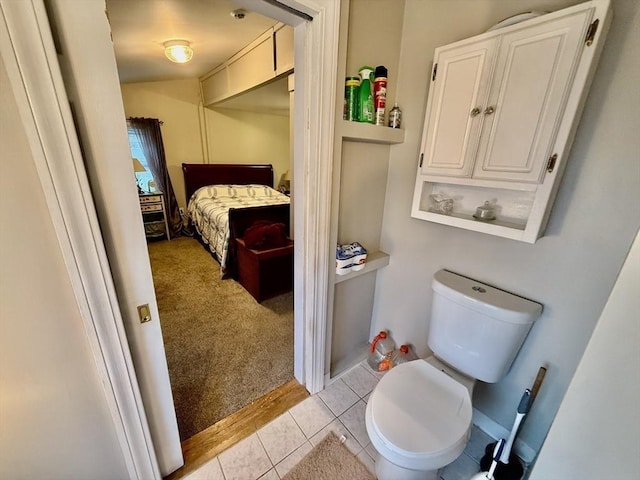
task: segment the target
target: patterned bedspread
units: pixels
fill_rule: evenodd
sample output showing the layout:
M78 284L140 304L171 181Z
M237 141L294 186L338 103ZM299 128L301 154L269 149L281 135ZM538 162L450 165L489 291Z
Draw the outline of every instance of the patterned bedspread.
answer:
M221 265L222 274L226 273L227 255L230 235L229 226L229 217L228 213L231 208L244 208L258 206L287 204L291 203L289 197L265 185L211 185L199 189L192 195L188 205L188 213L203 240L217 257Z

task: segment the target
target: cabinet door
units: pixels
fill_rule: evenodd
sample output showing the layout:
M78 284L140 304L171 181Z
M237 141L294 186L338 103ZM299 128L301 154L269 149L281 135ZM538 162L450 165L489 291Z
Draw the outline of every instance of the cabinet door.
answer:
M286 25L275 32L275 48L276 70L275 75L277 76L294 69L294 29L290 26Z
M517 30L502 36L486 112L482 114L484 123L478 156L473 173L474 178L505 180L536 183L540 181L553 146L557 129L563 113L583 47L585 35L592 15L592 8L545 23Z
M231 95L245 91L275 78L274 53L273 40L272 35L267 35L261 42L257 44L250 50L228 65L229 91Z
M426 116L422 151L423 157L421 171L423 175L469 176L472 170L484 117L481 113L486 102L491 71L496 49L497 39L493 38L462 46L443 47L436 49L434 63L438 65L431 83Z
M203 102L205 106L209 105L220 99L222 99L229 96L229 91L228 72L227 68L223 68L223 69L215 73L204 80L201 83L202 88Z

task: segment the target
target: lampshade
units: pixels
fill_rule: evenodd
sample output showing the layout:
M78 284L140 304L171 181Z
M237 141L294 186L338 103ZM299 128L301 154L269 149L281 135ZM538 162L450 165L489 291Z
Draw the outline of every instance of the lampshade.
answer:
M188 41L183 40L173 40L164 42L165 52L166 57L173 62L178 63L185 63L191 60L193 55L193 51Z
M284 193L288 193L290 190L290 183L291 185L290 178L290 174L288 169L286 172L282 174L279 182L278 189L280 191Z
M138 159L134 157L135 158L132 158L134 168L134 172L138 173L145 172L146 172L146 169L145 168Z

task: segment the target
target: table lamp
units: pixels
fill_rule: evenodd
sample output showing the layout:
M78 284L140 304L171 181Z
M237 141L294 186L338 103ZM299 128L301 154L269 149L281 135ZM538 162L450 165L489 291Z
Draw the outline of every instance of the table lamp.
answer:
M290 174L288 169L286 172L281 175L280 181L278 186L278 190L283 193L288 194L289 194L290 190L290 181L291 179Z
M138 188L138 193L140 194L144 193L138 181L137 176L135 176L136 172L137 173L147 172L145 168L137 158L133 157L132 159L134 168L134 177L136 178L136 184Z

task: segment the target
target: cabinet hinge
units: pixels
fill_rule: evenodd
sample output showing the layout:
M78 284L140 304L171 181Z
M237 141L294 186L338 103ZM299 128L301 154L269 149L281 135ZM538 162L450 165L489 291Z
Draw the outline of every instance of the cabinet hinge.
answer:
M419 168L421 168L423 164L424 155L422 152L420 155L419 164Z
M557 159L557 154L553 154L549 159L547 165L547 171L548 173L552 173L554 169Z
M434 64L432 76L432 81L435 81L435 77L436 78L438 63Z
M589 27L586 35L585 42L587 46L591 46L592 44L598 28L599 23L599 19L596 19Z

